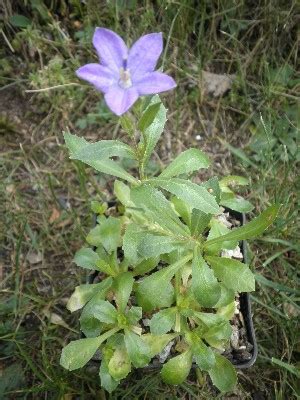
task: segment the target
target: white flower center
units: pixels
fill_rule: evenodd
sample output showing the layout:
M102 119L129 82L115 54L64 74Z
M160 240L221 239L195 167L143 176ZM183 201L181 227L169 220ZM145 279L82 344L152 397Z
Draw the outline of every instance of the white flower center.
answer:
M128 69L120 68L120 78L118 83L122 88L126 89L132 86L132 84L130 72Z

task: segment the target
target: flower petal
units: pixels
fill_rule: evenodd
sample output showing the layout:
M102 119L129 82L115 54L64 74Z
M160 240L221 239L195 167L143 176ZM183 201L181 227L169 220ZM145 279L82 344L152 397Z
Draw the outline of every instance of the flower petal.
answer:
M173 78L172 78L166 74L159 72L152 72L147 74L140 80L134 84L140 96L141 95L156 94L162 92L170 90L176 87L176 83Z
M99 90L105 93L107 92L110 86L114 84L117 80L117 76L113 74L113 72L106 67L95 63L90 63L92 64L87 64L81 67L76 71L76 75L80 78L87 81L93 85Z
M93 44L96 49L102 65L106 66L115 71L119 73L119 70L123 65L124 60L128 58L128 50L126 45L121 37L112 31L108 29L102 28L96 28L93 38Z
M162 33L151 33L143 36L134 43L129 52L127 65L130 71L133 80L137 80L141 78L146 73L153 71L157 63L159 57L162 51L163 47Z
M126 89L124 89L117 85L113 85L105 95L105 100L108 106L112 112L119 116L125 113L135 102L139 98L137 90L133 87Z

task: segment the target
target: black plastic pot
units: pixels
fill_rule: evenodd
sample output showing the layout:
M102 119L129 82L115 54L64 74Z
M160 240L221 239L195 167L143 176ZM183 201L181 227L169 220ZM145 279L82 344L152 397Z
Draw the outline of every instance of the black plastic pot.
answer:
M235 368L240 369L245 369L251 367L255 363L257 356L258 351L253 322L251 310L251 304L250 297L249 293L240 293L239 299L240 301L240 311L242 314L244 321L246 330L246 334L248 341L252 346L251 354L251 358L247 360L241 361L232 361ZM240 222L241 226L245 224L246 220L245 215L235 211L231 210L224 210L230 213L230 215ZM245 241L240 241L241 250L243 257L243 262L248 263L247 245ZM163 365L157 361L159 360L153 360L151 364L143 368L149 370L156 369L160 369ZM93 283L98 274L98 271L96 271L87 276L87 283ZM98 359L93 357L93 361L102 362ZM192 367L197 367L195 363ZM96 225L96 218L95 223Z

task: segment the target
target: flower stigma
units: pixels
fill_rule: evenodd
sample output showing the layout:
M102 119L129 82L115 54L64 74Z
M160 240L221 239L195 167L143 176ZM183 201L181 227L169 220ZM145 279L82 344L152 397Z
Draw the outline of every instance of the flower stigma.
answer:
M127 69L127 59L124 59L123 62L123 67L120 68L120 75L119 84L122 88L126 89L132 86L131 76L130 73L129 69Z

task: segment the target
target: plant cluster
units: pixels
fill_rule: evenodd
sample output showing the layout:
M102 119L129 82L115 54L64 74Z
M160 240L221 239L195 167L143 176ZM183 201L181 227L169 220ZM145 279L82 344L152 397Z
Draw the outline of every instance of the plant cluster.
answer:
M116 35L106 29L94 35L94 44L101 59L101 64L89 64L79 69L78 75L91 83L104 93L107 104L120 118L121 126L127 134L130 144L117 140L104 140L89 144L85 139L65 132L65 140L72 159L81 161L98 171L118 178L114 183L114 196L118 211L115 215L105 215L106 207L94 202L93 209L97 215L97 223L86 238L88 245L77 252L74 261L80 267L97 272L100 282L79 285L67 304L71 312L81 309L80 326L85 337L68 344L62 351L61 365L70 370L81 368L100 350L101 356L100 373L101 385L111 393L133 368L142 368L148 365L167 348L171 350L161 369L161 377L167 384L180 384L187 378L193 363L203 371L207 371L214 385L222 392L233 390L236 382L236 372L231 362L222 355L229 341L232 331L230 321L234 313L236 296L242 292L249 292L255 289L254 277L248 265L231 257L229 252L237 249L240 241L257 237L272 223L278 213L278 205L271 206L251 222L233 229L227 227L222 216L225 207L239 211L250 211L251 204L233 192L232 186L246 184L248 180L232 175L221 179L214 177L199 184L192 182L193 174L200 169L209 167L209 159L200 149L192 148L181 153L157 175L148 172L147 166L167 120L167 111L158 95L137 99L141 95L157 93L174 87L174 80L163 73L153 71L162 49L160 35L155 34L142 37L129 51ZM131 159L131 169L126 171L124 160ZM147 42L151 38L151 46L147 47ZM140 69L132 74L136 65Z

